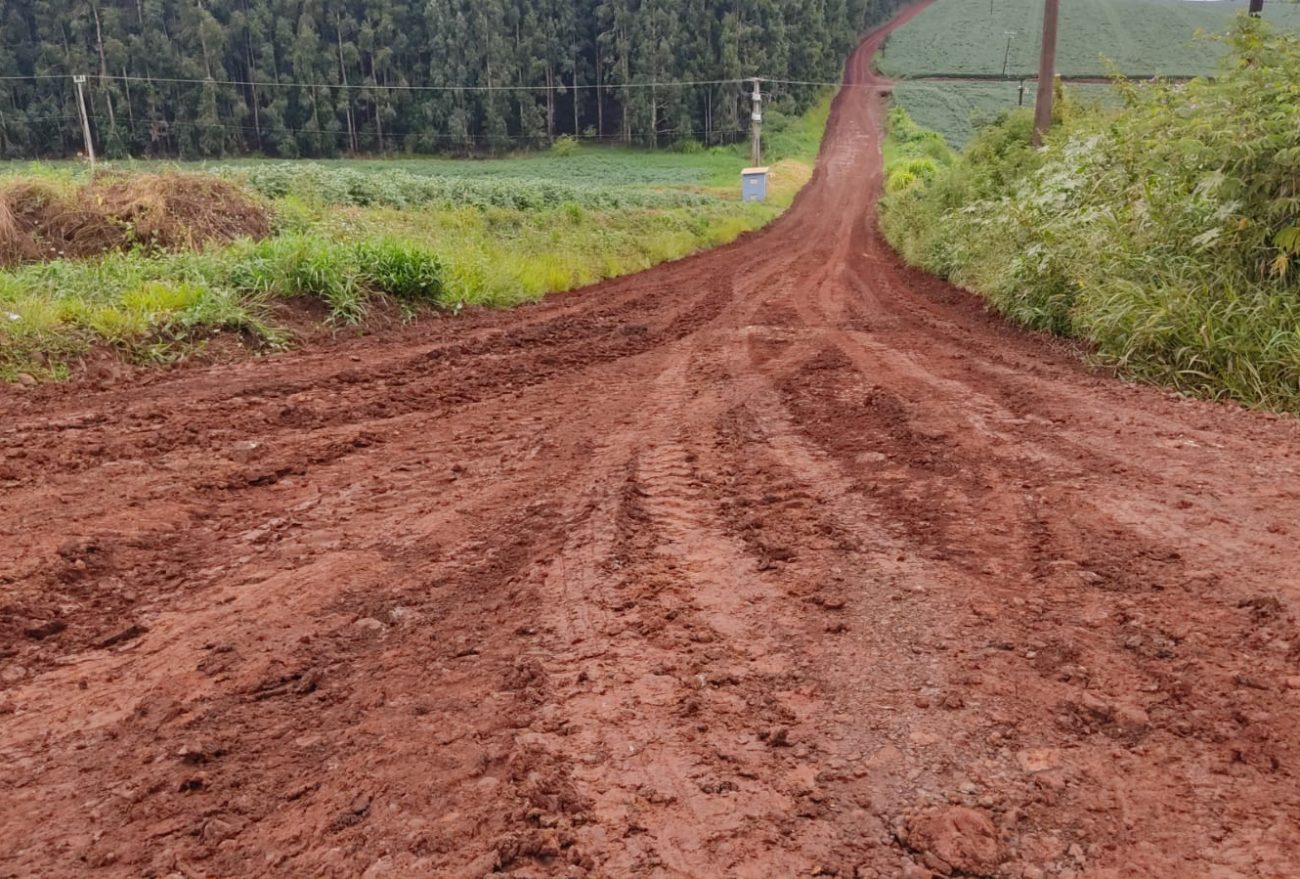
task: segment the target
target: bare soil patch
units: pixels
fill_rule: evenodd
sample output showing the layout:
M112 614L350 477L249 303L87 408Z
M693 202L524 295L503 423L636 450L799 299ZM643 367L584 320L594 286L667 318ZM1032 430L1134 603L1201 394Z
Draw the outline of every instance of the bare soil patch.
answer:
M0 188L0 266L62 258L86 258L135 247L162 250L199 249L214 243L225 243L242 237L263 238L271 231L271 215L266 207L228 182L201 174L97 174L87 183L72 189L41 181L19 181Z

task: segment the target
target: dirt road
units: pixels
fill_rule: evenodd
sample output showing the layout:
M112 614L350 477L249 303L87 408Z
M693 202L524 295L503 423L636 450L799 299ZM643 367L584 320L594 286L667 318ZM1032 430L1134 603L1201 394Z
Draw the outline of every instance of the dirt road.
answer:
M1298 423L1136 388L1086 370L1072 352L1004 326L963 293L903 268L872 230L883 104L875 88L853 88L838 99L816 178L782 220L730 247L516 311L425 323L394 334L253 362L156 374L141 381L2 392L0 437L0 877L234 877L919 877L926 876L1229 879L1300 876L1299 428ZM849 81L868 85L876 34L848 64Z

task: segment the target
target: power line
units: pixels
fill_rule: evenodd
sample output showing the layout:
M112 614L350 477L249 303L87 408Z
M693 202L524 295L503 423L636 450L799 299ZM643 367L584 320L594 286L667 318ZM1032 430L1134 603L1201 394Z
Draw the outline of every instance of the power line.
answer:
M332 129L278 126L259 126L219 122L205 122L194 120L156 120L166 128L207 129L223 129L247 132L259 132L265 136L280 134L317 134L341 136L347 133L345 128ZM385 140L402 138L411 135L425 138L454 142L502 140L525 141L538 140L537 136L520 134L510 135L468 134L439 134L420 129L386 129L384 133ZM742 127L732 128L685 128L659 129L655 133L659 135L738 134L748 130ZM564 135L581 140L620 140L624 137L621 133L599 134L579 134ZM148 126L139 122L132 123L119 119L116 124L133 132L141 131ZM101 114L92 114L91 118L101 130L108 125L106 117ZM80 117L70 116L63 118L76 119Z
M644 81L624 83L575 83L550 86L542 85L436 85L336 83L271 80L240 80L232 79L159 77L128 74L99 74L88 77L88 83L108 81L201 85L205 84L265 88L339 89L350 91L406 91L467 92L570 91L595 89L614 90L672 88L725 85L740 85L752 82L755 78L764 83L822 86L850 85L844 83L825 81L814 81L753 77L694 80ZM72 78L73 74L0 75L0 81L42 80Z
M619 90L624 89L689 87L711 85L742 84L749 79L728 79L636 82L630 83L585 83L549 86L541 85L438 85L323 83L288 81L222 80L203 78L170 78L120 74L96 78L118 81L187 84L206 84L264 88L281 87L312 89L319 88L358 91L378 90L389 91L477 92L562 91L593 89Z

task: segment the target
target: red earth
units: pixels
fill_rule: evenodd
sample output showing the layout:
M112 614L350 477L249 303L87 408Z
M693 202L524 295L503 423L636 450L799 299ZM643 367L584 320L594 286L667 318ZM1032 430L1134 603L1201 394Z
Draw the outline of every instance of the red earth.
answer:
M259 360L1 393L0 432L0 877L920 877L1274 879L1300 876L1300 524L1300 423L1131 385L1087 369L1075 350L1009 327L960 290L904 267L873 230L884 100L869 64L885 30L872 34L848 66L815 178L780 221L727 247L511 312L473 314Z

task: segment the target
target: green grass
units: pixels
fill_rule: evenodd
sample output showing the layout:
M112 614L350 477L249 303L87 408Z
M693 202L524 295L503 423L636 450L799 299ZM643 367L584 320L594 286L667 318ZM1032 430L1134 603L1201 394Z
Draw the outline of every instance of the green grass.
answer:
M1107 58L1124 74L1132 77L1201 75L1212 73L1225 50L1222 43L1197 38L1197 32L1226 33L1244 2L1189 2L1185 0L1070 0L1062 4L1058 44L1058 72L1065 77L1108 75ZM896 77L951 76L1001 76L1009 31L1015 31L1006 74L1013 78L1037 74L1043 7L1041 0L993 0L991 8L988 0L939 0L889 37L880 65L883 72ZM1300 29L1300 7L1288 2L1266 2L1264 18L1283 28Z
M739 172L749 157L740 147L655 152L580 146L497 160L412 159L304 162L246 160L179 165L141 161L112 163L112 170L146 173L175 169L219 174L267 198L276 217L276 235L261 242L243 242L202 253L116 254L90 261L61 260L0 271L0 379L14 380L23 373L46 378L65 377L89 348L108 345L135 362L170 361L194 352L216 331L237 332L254 348L281 348L288 337L274 324L275 301L306 296L326 304L332 325L341 329L363 322L379 296L412 312L429 307L457 310L466 305L509 306L644 268L726 242L766 224L788 206L810 174L829 110L829 96L801 118L771 114L767 155L773 166L769 203L758 205L739 202ZM74 163L14 163L0 166L0 180L40 178L69 188L86 178L86 168Z

